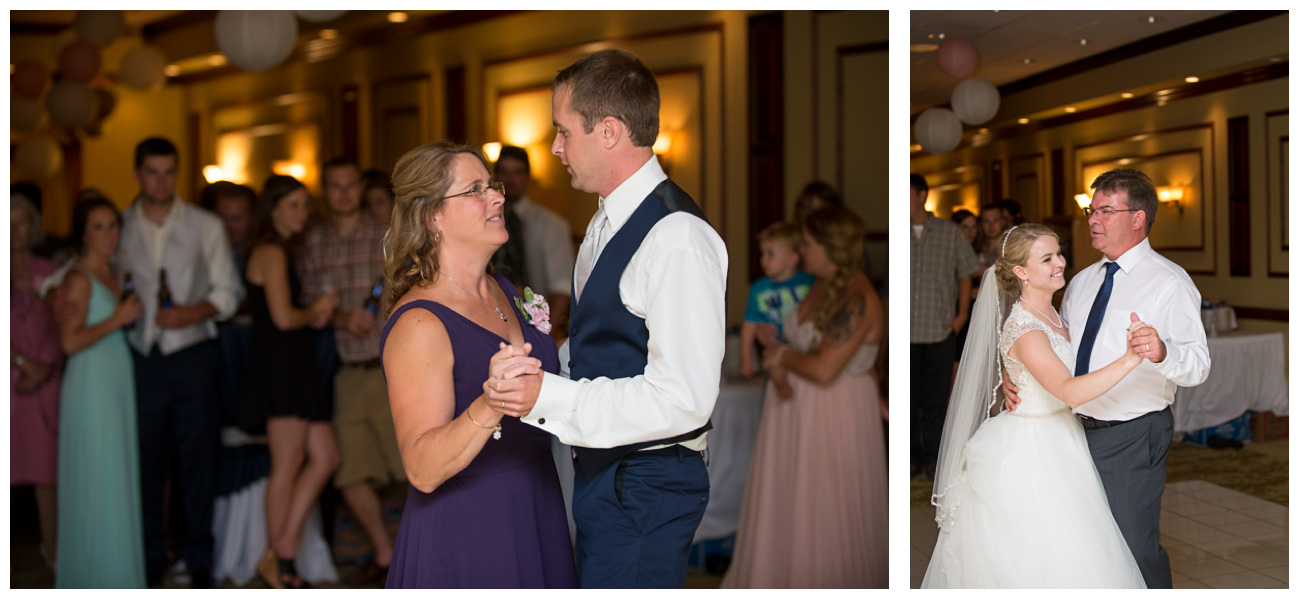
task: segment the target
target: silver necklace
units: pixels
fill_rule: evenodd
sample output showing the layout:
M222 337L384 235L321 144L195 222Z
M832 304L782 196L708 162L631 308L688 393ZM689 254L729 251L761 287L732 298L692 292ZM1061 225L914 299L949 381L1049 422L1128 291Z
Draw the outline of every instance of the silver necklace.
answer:
M1044 317L1051 324L1058 328L1058 329L1063 328L1063 319L1061 319L1059 315L1053 307L1053 311L1057 316L1057 321L1052 321L1052 319L1037 309L1030 303L1026 301L1022 297L1020 300L1021 303L1026 305L1039 315Z
M503 322L508 322L507 318L501 310L497 307L488 305L479 298L468 292L469 291L444 272L441 274L458 287L463 290L466 294L480 302L486 308L491 308L498 314Z

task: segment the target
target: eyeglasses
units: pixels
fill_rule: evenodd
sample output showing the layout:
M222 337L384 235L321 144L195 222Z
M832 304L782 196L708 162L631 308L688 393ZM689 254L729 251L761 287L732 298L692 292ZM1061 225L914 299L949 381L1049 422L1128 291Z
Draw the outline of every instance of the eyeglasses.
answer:
M1115 209L1107 207L1099 209L1095 209L1090 206L1088 207L1083 207L1082 209L1086 217L1090 218L1093 214L1098 213L1105 217L1110 217L1116 213L1125 212L1137 212L1142 209Z
M450 195L442 198L443 200L460 196L470 195L479 200L485 200L489 189L497 191L498 194L504 195L505 185L502 181L489 182L486 186L479 184L475 184L470 190L456 194Z

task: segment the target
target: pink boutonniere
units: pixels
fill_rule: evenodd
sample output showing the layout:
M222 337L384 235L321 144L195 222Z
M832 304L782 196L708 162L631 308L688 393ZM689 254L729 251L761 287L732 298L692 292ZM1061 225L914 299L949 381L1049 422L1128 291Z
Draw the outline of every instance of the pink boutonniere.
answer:
M525 315L526 323L534 327L544 334L550 334L552 328L549 319L549 306L543 295L533 293L530 288L525 287L523 298L516 297L514 301L521 313Z

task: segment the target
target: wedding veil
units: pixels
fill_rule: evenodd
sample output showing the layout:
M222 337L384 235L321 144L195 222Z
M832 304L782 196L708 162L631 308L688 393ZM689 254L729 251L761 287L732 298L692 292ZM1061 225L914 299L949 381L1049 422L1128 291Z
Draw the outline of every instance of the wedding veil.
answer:
M994 275L995 268L990 267L984 273L969 323L966 342L950 397L939 450L939 457L931 502L936 508L935 520L944 531L954 523L956 511L961 501L959 486L964 479L967 442L988 416L1000 397L1002 365L998 345L1002 323L1008 313Z

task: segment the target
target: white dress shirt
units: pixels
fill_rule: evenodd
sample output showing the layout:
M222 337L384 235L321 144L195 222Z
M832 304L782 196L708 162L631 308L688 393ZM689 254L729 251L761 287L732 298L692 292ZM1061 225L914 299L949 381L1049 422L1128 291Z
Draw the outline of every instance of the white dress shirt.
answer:
M1140 320L1154 327L1167 348L1167 357L1159 364L1145 360L1107 393L1075 409L1076 413L1107 421L1125 421L1165 408L1173 402L1176 388L1195 386L1205 381L1211 366L1204 328L1200 317L1201 294L1183 268L1153 251L1147 238L1118 258L1119 271L1115 272L1111 296L1091 354L1090 366L1094 371L1121 357L1126 351L1130 313L1137 313ZM1062 303L1061 314L1070 332L1072 351L1076 356L1093 302L1104 280L1106 259L1079 272L1067 287Z
M571 285L575 259L569 225L563 218L545 207L534 202L526 194L511 206L522 222L526 263L526 279L524 283L535 292L548 295L559 294L567 296L571 294Z
M224 227L219 217L199 207L186 203L176 196L169 213L160 227L143 214L142 201L138 199L122 215L123 223L118 253L119 264L124 273L130 273L138 296L143 306L142 316L137 325L128 331L128 341L142 354L148 355L156 343L162 355L169 355L203 341L217 337L216 320L225 320L235 313L244 294L242 283L234 265ZM215 317L179 329L163 329L156 324L160 269L166 270L169 289L174 303L180 307L209 302L218 310Z
M564 443L581 447L608 448L680 435L703 426L710 417L720 389L721 365L724 353L725 293L728 259L725 245L715 230L703 220L684 212L675 212L660 220L648 233L619 280L619 293L627 310L644 320L649 333L648 361L643 375L617 379L601 378L572 381L567 378L568 341L560 349L561 376L544 374L537 405L522 420L556 435ZM612 238L659 183L668 178L653 156L648 162L600 202L580 249L574 276L579 297L601 248L595 248L601 222L608 223L607 240ZM696 451L705 448L705 434L681 444Z

